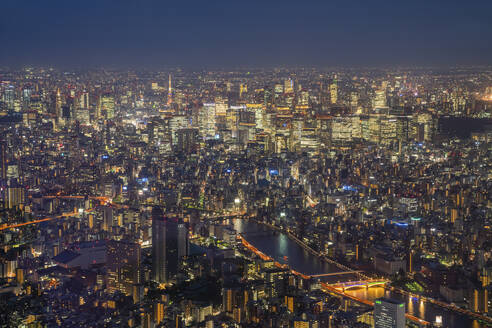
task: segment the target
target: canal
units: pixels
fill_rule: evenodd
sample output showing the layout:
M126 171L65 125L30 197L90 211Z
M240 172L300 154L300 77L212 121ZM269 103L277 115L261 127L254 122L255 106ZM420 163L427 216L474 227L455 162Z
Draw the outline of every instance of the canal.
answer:
M288 263L293 270L309 275L344 271L334 265L325 262L308 252L285 234L273 231L269 228L254 221L250 220L233 219L235 220L230 220L237 232L242 234L244 238L262 252L282 263ZM405 301L407 312L434 324L437 316L442 316L442 326L452 328L462 328L471 327L475 328L486 327L471 319L466 316L455 313L432 304L427 303L411 297L388 291L381 287L372 287L368 289L363 288L346 291L349 294L362 299L373 300L383 296ZM323 278L323 281L332 282L340 280L351 280L350 276L343 275L341 276Z

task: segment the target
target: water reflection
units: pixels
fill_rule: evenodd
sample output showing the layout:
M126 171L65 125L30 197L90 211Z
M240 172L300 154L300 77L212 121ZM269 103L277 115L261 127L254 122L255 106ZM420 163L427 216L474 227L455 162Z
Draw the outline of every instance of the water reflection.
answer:
M345 292L350 295L363 299L373 300L377 298L383 297L385 296L385 292L384 288L378 287L374 287L368 288L362 287L364 288L360 288L347 290Z
M322 261L313 256L293 241L287 235L280 233L274 233L268 228L258 224L253 221L243 220L229 220L236 230L240 233L253 245L264 253L280 262L287 262L293 269L306 274L315 274L340 271L340 269L335 266Z
M407 313L414 314L414 301L410 300L409 300L407 304L408 304L407 310L406 308ZM410 296L409 297L410 299Z
M283 262L285 258L290 266L295 270L307 274L315 274L341 271L336 266L323 262L318 258L309 253L285 235L281 233L274 233L268 228L253 221L243 220L229 220L236 230L244 236L250 243L263 252L280 262ZM349 294L364 299L372 300L384 296L405 301L407 312L424 319L427 321L434 323L437 315L441 315L443 320L443 327L470 327L477 328L482 327L477 321L471 320L467 317L443 309L434 305L426 303L418 299L390 292L381 287L372 287L367 289L367 288L352 289L345 292ZM353 279L348 275L327 278L325 281L332 282L342 279L348 280ZM327 279L335 279L335 281L330 281Z
M417 314L415 314L422 318L426 318L425 313L426 315L425 310L425 305L424 301L421 300L419 303L419 313ZM436 319L431 317L431 318L429 319L434 320Z

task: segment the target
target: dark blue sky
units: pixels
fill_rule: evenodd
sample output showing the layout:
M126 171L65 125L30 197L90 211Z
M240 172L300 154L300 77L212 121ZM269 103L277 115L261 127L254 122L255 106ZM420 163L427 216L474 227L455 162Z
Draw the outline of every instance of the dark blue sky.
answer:
M333 1L219 0L200 1L180 0L173 1L119 0L64 0L5 0L0 2L0 66L13 65L51 65L61 67L111 66L116 67L159 67L179 65L189 67L279 66L284 65L319 66L464 65L477 64L492 64L492 0L443 1L439 0L414 1L346 0Z

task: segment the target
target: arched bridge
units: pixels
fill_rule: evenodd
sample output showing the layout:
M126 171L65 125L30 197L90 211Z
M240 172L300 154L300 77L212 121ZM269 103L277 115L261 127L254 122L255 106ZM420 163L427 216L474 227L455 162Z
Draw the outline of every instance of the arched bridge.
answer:
M352 281L330 284L329 285L329 286L342 291L345 292L346 290L358 288L367 288L380 286L379 287L386 285L389 281L388 280L378 279L370 279L368 280Z

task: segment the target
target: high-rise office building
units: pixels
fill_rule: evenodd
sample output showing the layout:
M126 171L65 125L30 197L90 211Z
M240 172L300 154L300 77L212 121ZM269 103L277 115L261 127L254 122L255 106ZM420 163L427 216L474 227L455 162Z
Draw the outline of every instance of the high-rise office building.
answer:
M111 119L114 117L115 105L115 101L113 96L109 95L103 95L100 99L100 106L101 112L104 112L105 114L106 119Z
M205 103L201 109L200 107L198 118L199 127L201 135L208 139L213 138L215 135L216 122L215 107L215 103Z
M337 84L336 75L335 78L331 84L330 87L330 98L331 104L336 104L338 101L338 88Z
M29 109L30 103L31 102L32 90L31 88L26 88L22 90L22 108L25 109Z
M15 94L15 90L14 86L9 85L5 90L3 95L4 101L9 111L14 110Z
M62 98L60 89L58 88L56 92L55 105L55 110L56 116L57 118L61 118L62 114Z
M1 142L0 145L1 165L1 177L5 182L7 175L7 145L5 142Z
M373 101L373 107L376 108L383 108L387 106L386 90L382 89L380 89L375 91L375 95Z
M284 82L284 93L292 93L294 90L293 80L291 79L286 79Z
M157 206L152 209L152 276L153 280L159 283L166 283L175 278L178 273L180 262L184 256L188 255L188 234L186 226L182 221L177 218L165 217L161 208Z
M62 112L61 110L62 115L61 117L66 120L70 120L73 116L72 111L72 107L70 105L66 104L67 105L62 105Z
M227 115L228 104L228 100L229 99L218 96L216 97L215 98L215 114L218 116L223 116Z
M188 127L189 123L189 122L188 118L184 115L174 115L169 121L169 128L171 135L171 139L172 145L177 146L179 141L178 136L178 132L180 129L184 129Z
M189 252L188 230L188 224L181 219L179 219L178 222L178 258L180 262L186 257L188 256Z
M198 140L199 136L198 129L188 128L184 129L179 129L177 132L178 141L177 146L179 151L187 153L191 153L197 150Z
M247 84L240 84L240 86L239 97L242 98L243 94L247 93L248 89L247 88Z
M116 240L112 240L107 243L107 258L108 280L108 290L111 292L120 291L127 295L131 295L134 289L133 286L141 283L141 272L140 268L141 256L141 248L139 243L126 240L114 241Z
M167 100L167 104L170 105L171 105L173 101L172 90L172 79L171 74L169 74L168 91Z
M12 184L14 185L8 186L4 192L4 208L8 208L9 209L17 207L22 204L24 203L25 197L25 191L23 187L17 184Z
M103 221L102 230L107 231L109 231L111 228L113 224L113 210L111 207L107 206L106 206L103 211Z
M87 109L89 108L89 93L86 91L84 91L80 96L79 102L80 106L80 108Z
M11 111L14 110L15 104L15 90L14 86L10 85L8 85L3 94L3 101L7 107L7 110Z
M374 316L375 328L405 328L405 304L399 301L387 298L380 298L375 300Z
M351 92L350 97L350 105L353 111L354 110L357 108L359 101L359 94L356 92Z

